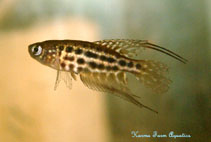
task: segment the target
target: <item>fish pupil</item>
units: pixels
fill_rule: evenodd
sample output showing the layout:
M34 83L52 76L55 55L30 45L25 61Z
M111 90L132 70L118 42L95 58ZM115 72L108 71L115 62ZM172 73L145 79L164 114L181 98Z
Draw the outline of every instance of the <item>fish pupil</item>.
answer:
M34 52L38 52L38 47L35 47L34 50Z

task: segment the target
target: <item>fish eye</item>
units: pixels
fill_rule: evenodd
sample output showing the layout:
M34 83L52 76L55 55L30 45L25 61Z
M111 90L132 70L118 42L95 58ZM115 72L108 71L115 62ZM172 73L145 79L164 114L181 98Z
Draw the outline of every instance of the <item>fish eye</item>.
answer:
M34 46L32 49L32 53L37 56L41 54L42 52L42 47L40 46Z

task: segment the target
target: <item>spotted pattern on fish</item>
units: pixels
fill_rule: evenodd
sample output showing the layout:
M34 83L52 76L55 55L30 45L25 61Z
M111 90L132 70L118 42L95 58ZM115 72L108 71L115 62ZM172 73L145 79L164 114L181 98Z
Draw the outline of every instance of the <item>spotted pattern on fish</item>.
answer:
M57 70L57 77L55 85L55 89L61 79L61 72L71 74L72 78L76 80L76 76L74 75L79 75L82 82L88 87L95 90L105 92L109 92L118 96L140 107L144 107L152 111L156 112L156 111L142 104L137 100L135 99L136 95L133 94L127 86L127 77L126 72L131 73L136 76L137 79L147 87L151 88L153 90L157 93L165 93L168 89L171 82L165 75L168 69L166 65L162 63L156 61L150 60L138 60L130 58L136 56L139 50L148 49L152 49L160 52L170 56L186 64L187 60L169 50L159 46L151 43L145 40L133 40L125 39L123 40L119 39L114 40L105 40L93 42L84 41L76 40L51 40L39 42L29 45L28 51L32 57L41 63ZM71 83L71 79L64 79L66 83Z

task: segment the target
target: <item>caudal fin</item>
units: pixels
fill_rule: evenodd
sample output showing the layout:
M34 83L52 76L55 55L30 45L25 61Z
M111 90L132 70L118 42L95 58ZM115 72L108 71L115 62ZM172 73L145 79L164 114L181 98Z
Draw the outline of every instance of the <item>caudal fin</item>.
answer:
M167 66L166 65L159 62L158 62L151 60L141 60L136 64L137 66L138 64L139 72L134 73L136 76L137 80L138 80L142 83L147 87L152 89L155 93L157 93L161 94L167 92L169 88L169 85L171 82L172 81L165 76L168 70Z

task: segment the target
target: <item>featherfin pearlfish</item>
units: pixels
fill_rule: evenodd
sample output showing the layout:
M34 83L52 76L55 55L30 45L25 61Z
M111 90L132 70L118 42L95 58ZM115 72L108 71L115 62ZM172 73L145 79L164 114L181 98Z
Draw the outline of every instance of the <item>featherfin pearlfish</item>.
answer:
M166 76L168 69L166 65L157 61L149 60L140 60L132 59L132 57L136 57L138 52L150 49L163 53L183 63L188 61L177 54L167 49L157 45L151 43L146 40L117 39L116 39L110 40L104 40L92 42L76 40L50 40L39 42L29 45L28 50L32 58L36 59L36 60L45 65L57 70L57 74L55 86L55 90L59 84L63 79L67 87L71 89L72 85L72 77L75 81L77 75L79 76L84 85L91 89L98 91L104 92L108 92L120 97L140 107L143 107L157 113L158 112L140 103L136 98L140 98L132 93L128 86L127 76L126 73L130 73L136 76L137 80L138 80L147 87L152 89L155 92L160 94L167 92L170 84L171 80Z

